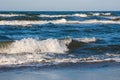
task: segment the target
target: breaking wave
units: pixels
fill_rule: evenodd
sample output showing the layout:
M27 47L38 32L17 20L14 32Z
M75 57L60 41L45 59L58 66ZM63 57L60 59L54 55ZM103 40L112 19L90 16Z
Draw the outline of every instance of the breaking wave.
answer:
M109 13L90 13L94 16L111 16L113 14Z
M95 42L97 39L93 37L94 38L80 38L70 39L72 38L59 40L57 39L52 39L52 38L44 40L39 40L31 38L24 39L20 40L13 41L1 42L0 45L1 49L0 47L0 53L9 53L7 54L16 53L64 53L69 50L68 48L70 44L72 44L76 45L81 42L87 43L91 42Z
M95 55L97 56L91 56L84 58L74 58L70 57L66 58L60 58L57 56L53 54L37 54L33 53L29 54L31 53L28 53L24 54L0 54L0 68L9 67L25 67L23 66L27 67L31 66L35 67L34 66L38 67L42 67L50 65L56 65L63 64L67 63L65 64L76 63L74 64L79 63L92 63L96 62L94 63L99 62L97 63L104 62L111 62L109 61L116 62L120 62L120 55L118 54L111 56L111 54L101 55L102 56Z
M95 16L111 16L113 14L109 13L91 13L85 14L75 13L77 14L73 14L61 15L44 15L42 14L38 16L41 17L46 17L50 18L59 17L82 17Z
M24 26L29 25L42 24L46 24L50 23L57 24L65 23L68 22L64 19L59 19L59 20L45 21L17 21L19 20L11 21L0 21L0 25L26 25Z
M11 17L22 16L26 16L23 14L0 14L0 17Z
M22 14L17 14L13 13L15 14L0 14L0 17L11 17L24 16L33 16L46 17L50 18L59 17L76 17L74 16L79 17L87 17L92 15L93 16L111 16L113 14L109 13L86 13L88 14L82 13L70 14L56 15L51 15L45 14L47 15L43 14L38 15L40 14L29 15L28 13L28 15Z
M97 20L95 19L91 20L79 21L75 21L67 20L63 18L63 19L54 20L46 21L47 20L41 21L21 21L17 20L13 21L4 21L6 20L0 21L0 25L26 25L24 26L29 25L36 25L39 24L37 25L44 24L50 24L48 23L57 24L96 24L94 23L101 24L120 24L120 21L108 20Z
M59 17L88 17L88 15L86 14L71 14L73 15L67 14L69 15L41 15L38 17L46 17L50 18Z
M7 48L2 48L4 49L0 48L2 49L1 52L2 53L41 53L45 52L58 53L65 53L63 52L68 50L66 46L64 46L66 45L61 43L56 39L52 39L42 40L40 41L35 39L29 38L27 39L17 40L13 42L9 45L8 44Z
M5 67L14 67L31 66L42 66L53 65L69 63L80 63L85 62L89 63L94 62L98 62L111 61L120 62L120 55L118 54L110 54L108 53L104 55L94 55L87 57L83 57L85 58L79 57L77 59L76 55L72 54L66 54L66 51L70 51L69 50L70 43L72 45L78 45L78 43L85 43L96 42L97 39L93 37L94 38L78 38L70 39L72 38L60 39L54 39L50 38L45 40L39 40L30 38L19 40L14 41L2 42L0 44L0 68ZM62 57L59 56L62 55Z
M109 13L91 13L85 14L75 13L77 14L73 14L61 15L44 15L42 14L38 16L41 17L46 17L50 18L59 17L82 17L95 16L111 16L113 14Z

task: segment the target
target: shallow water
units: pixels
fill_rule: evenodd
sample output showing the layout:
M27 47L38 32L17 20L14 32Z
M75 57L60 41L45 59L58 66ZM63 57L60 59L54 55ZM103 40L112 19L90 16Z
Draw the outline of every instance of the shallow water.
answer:
M22 68L14 69L16 68L12 69L6 69L0 70L0 79L5 80L62 80L60 79L65 80L74 80L72 79L79 80L83 79L86 80L107 80L105 79L110 80L119 80L120 72L120 68L117 66L120 66L120 64L116 63L112 63L106 62L108 63L103 63L97 64L99 63L85 64L79 64L81 65L75 64L73 65L67 64L67 67L66 65L58 66L51 66L44 68L46 67L42 68L38 67L30 68Z

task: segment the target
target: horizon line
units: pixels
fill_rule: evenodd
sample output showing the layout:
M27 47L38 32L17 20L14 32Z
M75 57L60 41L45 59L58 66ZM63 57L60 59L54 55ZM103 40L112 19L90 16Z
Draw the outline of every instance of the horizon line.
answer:
M40 12L38 11L45 12L49 12L47 11L55 12L53 11L59 12L64 11L65 12L70 11L74 12L79 11L77 12L82 11L80 12L86 11L84 12L91 11L104 11L102 12L107 11L120 11L120 10L0 10L0 12L8 12L8 11L12 12L16 11L17 12L25 12L23 11L27 12L25 11L29 12L33 11L31 12Z

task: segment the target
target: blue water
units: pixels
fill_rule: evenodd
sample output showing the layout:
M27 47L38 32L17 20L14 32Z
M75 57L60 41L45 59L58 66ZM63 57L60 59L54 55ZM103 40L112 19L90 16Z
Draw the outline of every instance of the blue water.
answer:
M48 12L50 11L42 12L14 12L10 11L12 12L0 12L0 54L1 60L0 66L3 67L29 66L37 66L56 65L66 63L92 62L92 61L96 60L95 62L100 60L101 62L104 61L112 61L119 62L120 60L120 13L119 11L99 12L91 12L93 11L82 12L70 11L72 12L66 11L57 11L59 12L54 11ZM65 50L65 51L61 49L62 46L58 47L56 40L57 40L59 44L59 40L67 40L65 39L70 39L73 41L68 44L65 44L68 50ZM60 48L59 51L55 50L59 48ZM53 53L51 50L54 48ZM50 42L51 46L46 46L49 45ZM32 55L32 58L28 57ZM78 39L80 40L76 40L76 38ZM19 43L17 46L17 42ZM35 51L39 49L39 51ZM41 57L42 55L42 59L41 61ZM64 60L67 59L67 61ZM12 49L10 48L13 47ZM55 59L60 59L58 60Z

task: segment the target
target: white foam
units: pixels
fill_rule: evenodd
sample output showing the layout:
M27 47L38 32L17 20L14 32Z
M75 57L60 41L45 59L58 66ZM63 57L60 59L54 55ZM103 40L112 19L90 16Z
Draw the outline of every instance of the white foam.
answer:
M120 57L115 57L113 58L108 58L103 60L106 60L111 61L120 62Z
M91 15L96 16L100 16L100 13L94 13Z
M88 17L88 15L86 14L82 14L76 13L78 14L73 14L69 15L71 14L63 15L39 15L39 17L45 17L52 18L57 17L55 18L62 17L69 17L73 16L74 18L74 16L79 17Z
M103 16L110 16L112 14L110 13L102 13Z
M63 43L56 39L52 39L42 40L38 40L30 38L26 38L28 39L17 40L10 45L9 48L8 48L1 50L2 52L0 53L11 53L9 54L14 53L64 53L65 51L69 51L68 50L67 46Z
M120 21L120 16L107 16L109 17L105 17L114 21L117 20L115 21Z
M58 17L66 17L70 15L39 15L39 17L47 17L51 18Z
M72 16L83 17L88 17L88 15L86 14L75 14Z
M19 20L11 21L0 21L0 25L21 25L25 26L30 25L34 25L39 24L39 25L51 23L56 24L96 24L94 23L101 24L120 24L120 21L104 20L98 20L92 19L94 20L79 21L67 21L67 20L63 18L63 19L56 20L48 21L17 21Z
M88 43L92 42L96 42L98 40L94 37L92 38L75 38L75 40L82 42Z
M59 19L59 20L45 21L24 21L26 20L21 21L17 20L11 21L4 21L6 20L0 21L0 25L26 25L24 26L29 25L41 24L54 23L52 24L57 24L66 23L68 21L65 19Z
M80 21L69 21L66 23L73 24L96 24L94 23L101 24L120 24L120 21L116 21L108 20L98 20L94 19L92 20Z
M112 14L110 13L92 13L93 16L110 16Z
M56 24L67 23L67 20L63 18L63 19L58 20L48 21L49 22Z
M8 66L12 65L13 66L17 64L22 64L32 62L40 62L45 59L43 57L44 55L35 54L31 54L17 55L11 55L5 54L7 55L0 56L0 66Z
M89 63L99 62L103 62L108 61L106 62L111 61L120 62L120 55L118 54L116 55L115 53L112 57L112 54L110 57L103 55L95 55L84 58L71 58L71 56L69 56L69 53L68 55L69 57L64 57L62 58L55 56L55 54L48 53L50 54L44 53L40 53L42 54L36 53L38 54L34 53L24 53L22 54L3 54L1 55L0 53L0 67L4 66L9 67L14 67L19 66L17 67L22 66L40 66L51 65L55 65L65 63L80 63L84 62L87 63L91 62ZM72 56L75 57L74 53Z
M7 55L3 55L1 56L0 54L0 67L4 66L9 67L9 66L14 67L15 64L15 68L17 66L40 66L49 65L53 65L65 63L72 63L87 62L94 62L92 63L97 62L111 61L120 62L120 58L105 58L103 59L96 57L91 56L86 58L69 58L71 57L67 58L63 58L55 57L54 55L50 57L50 55L44 54L37 54L34 53L30 54L24 54L20 55L22 54L18 55L14 54L15 55L11 55L5 54Z
M0 17L11 17L22 16L26 16L22 14L0 14Z
M43 21L20 21L14 20L16 21L0 21L0 25L24 25L37 24L45 24L47 22Z
M10 44L8 44L8 46L1 48L0 49L0 53L6 53L10 54L14 53L14 54L18 53L16 54L21 53L57 53L61 54L62 53L66 53L66 51L70 50L68 49L68 45L73 41L71 40L75 40L79 42L77 43L81 42L88 43L92 42L96 42L97 39L93 37L94 38L76 38L72 39L70 38L61 40L55 39L50 38L45 40L39 40L31 38L27 38L19 40L17 40L13 42Z

